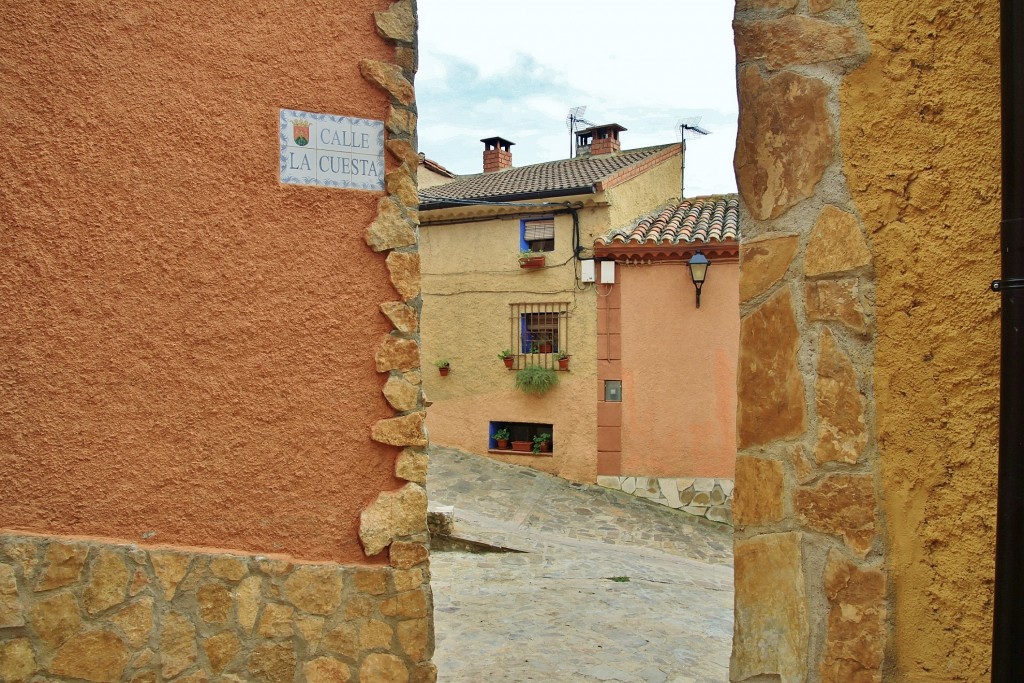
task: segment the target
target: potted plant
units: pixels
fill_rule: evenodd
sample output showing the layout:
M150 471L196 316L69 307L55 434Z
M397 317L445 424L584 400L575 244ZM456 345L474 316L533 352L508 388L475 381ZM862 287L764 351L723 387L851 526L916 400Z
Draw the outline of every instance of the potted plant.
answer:
M507 369L512 369L514 364L515 359L511 349L505 349L498 354L498 357L503 361Z
M519 259L520 267L526 269L534 269L544 267L545 263L545 255L542 253L525 250L520 252Z
M557 358L559 370L567 371L569 367L569 360L571 356L567 352L563 351L558 353Z
M530 365L518 371L515 377L515 384L517 388L528 394L539 396L542 395L556 386L559 380L557 373L553 369L535 365Z
M547 433L542 433L534 436L533 439L533 446L532 451L534 454L550 452L550 448L551 434Z
M531 441L511 441L511 447L513 451L524 452L528 453L531 451L532 445Z
M538 346L538 353L553 353L553 344L550 340L545 342L541 342Z
M439 369L440 376L448 376L450 369L450 361L447 359L440 359L435 362L436 367Z
M493 437L496 443L496 448L500 450L507 450L509 445L508 441L510 434L509 430L506 428L501 428L494 433Z

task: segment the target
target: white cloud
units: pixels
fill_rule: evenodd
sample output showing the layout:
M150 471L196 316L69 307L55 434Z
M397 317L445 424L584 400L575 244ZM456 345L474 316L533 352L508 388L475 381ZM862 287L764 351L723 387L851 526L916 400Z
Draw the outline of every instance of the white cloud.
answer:
M628 128L622 139L626 149L678 141L677 119L702 114L704 125L716 133L689 146L687 195L691 188L708 187L707 192L735 191L731 167L736 114L734 61L731 25L733 3L723 0L632 0L628 3L599 0L575 4L536 0L473 2L466 0L419 0L421 67L417 82L420 117L420 148L429 156L459 173L480 172L481 138L499 134L517 143L513 150L514 164L521 165L567 157L570 138L563 121L570 106L588 105L585 117L596 123L616 122ZM454 129L466 134L465 140L451 136Z

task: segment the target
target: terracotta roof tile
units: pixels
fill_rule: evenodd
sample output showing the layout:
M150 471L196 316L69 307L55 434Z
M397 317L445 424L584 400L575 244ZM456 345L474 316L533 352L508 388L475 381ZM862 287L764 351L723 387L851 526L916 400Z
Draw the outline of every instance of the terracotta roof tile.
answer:
M738 195L721 195L686 199L642 218L632 227L615 229L597 239L594 245L605 246L616 244L638 246L673 245L730 241L738 241L740 236Z
M595 186L630 167L646 161L670 148L679 148L677 144L628 150L612 154L568 159L510 168L495 172L463 176L451 182L431 187L420 192L421 210L441 207L454 200L504 200L515 199L520 195L547 194L554 197L561 192L566 194L595 192Z

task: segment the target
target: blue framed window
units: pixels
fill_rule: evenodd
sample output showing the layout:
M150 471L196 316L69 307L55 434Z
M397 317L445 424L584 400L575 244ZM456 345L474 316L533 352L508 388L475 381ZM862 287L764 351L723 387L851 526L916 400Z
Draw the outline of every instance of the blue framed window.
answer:
M520 314L521 353L559 353L560 312L525 312Z
M554 222L554 217L524 219L520 220L520 251L545 252L553 251L555 247Z
M532 452L533 438L544 434L548 435L548 442L551 447L543 454L549 454L553 450L554 434L553 424L547 423L527 423L503 421L490 421L488 429L488 449L494 450L499 447L495 435L498 430L504 429L509 432L509 442L519 442L519 449L524 448L523 443L529 444L526 452Z

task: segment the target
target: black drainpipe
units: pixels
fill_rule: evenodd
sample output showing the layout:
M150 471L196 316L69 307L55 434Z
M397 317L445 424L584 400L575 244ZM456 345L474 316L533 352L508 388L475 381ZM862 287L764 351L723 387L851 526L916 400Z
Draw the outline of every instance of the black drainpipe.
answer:
M1024 405L1024 200L1021 189L1024 178L1024 21L1024 5L1018 0L1001 0L1002 187L1001 260L1001 281L992 285L1001 292L1000 434L997 506L995 593L993 631L992 682L1017 683L1024 680L1024 560Z

